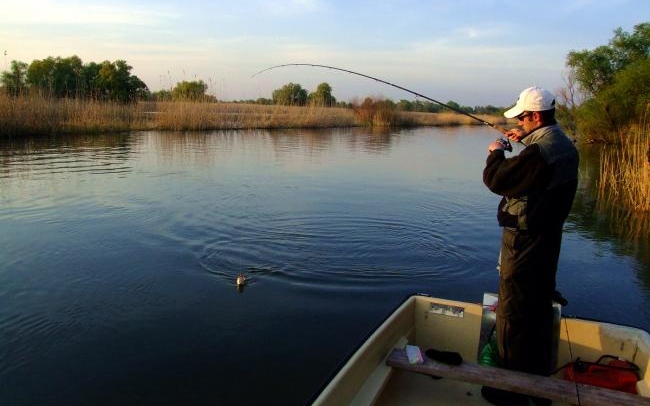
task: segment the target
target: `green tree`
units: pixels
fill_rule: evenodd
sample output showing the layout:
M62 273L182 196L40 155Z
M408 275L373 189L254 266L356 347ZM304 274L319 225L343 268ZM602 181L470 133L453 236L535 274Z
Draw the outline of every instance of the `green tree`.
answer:
M113 62L105 61L99 64L94 62L85 65L77 55L65 58L57 57L51 57L41 60L34 60L26 70L26 81L32 90L37 91L44 97L74 97L97 98L126 102L134 101L146 97L149 92L147 86L138 77L130 74L132 67L122 60Z
M58 58L49 57L43 60L34 60L30 65L27 72L27 81L32 88L37 90L43 95L49 97L78 97L85 96L83 86L83 63L77 55L66 58L56 57Z
M473 108L473 112L477 114L495 115L499 115L505 110L502 108L491 105L486 105L488 106L477 106Z
M10 95L15 96L22 94L26 91L26 74L28 66L26 63L13 60L9 71L4 71L0 76L0 82L4 88L5 92Z
M593 50L573 51L568 54L566 63L569 68L569 74L575 81L582 93L578 98L584 101L576 108L559 109L560 115L574 116L579 132L594 140L606 141L614 134L626 128L632 123L639 122L649 102L650 84L650 22L635 25L633 34L628 33L619 28L614 31L614 35L607 46L599 46ZM576 98L571 88L567 92L569 101Z
M165 89L157 91L151 93L151 99L155 101L171 101L172 99L172 92L169 90L163 90Z
M54 58L50 57L43 60L34 60L29 66L27 70L27 81L32 88L38 91L44 96L50 96L54 94L54 84L53 75L55 62Z
M608 45L600 46L592 50L572 51L568 54L566 64L569 68L574 70L577 82L587 97L596 96L600 90L612 83L616 74L634 61L647 58L650 51L650 23L643 23L635 26L632 34L623 31L620 27L614 31L614 37L610 40Z
M98 84L99 72L101 68L101 64L95 62L91 62L84 65L81 74L79 88L81 93L84 97L96 99L100 97L101 93L99 89Z
M336 105L336 98L332 94L332 87L328 83L324 82L317 86L316 90L308 95L308 101L312 104L320 106L324 106L329 107Z
M204 100L206 96L205 92L207 91L208 85L201 80L197 81L190 81L192 82L185 81L179 82L172 90L172 95L173 99L178 100L193 100L191 101Z
M650 104L650 59L646 58L632 63L627 67L616 74L612 84L600 90L598 97L590 98L578 108L577 123L581 133L587 134L592 140L601 141L610 141L611 135L616 133L628 127L631 123L639 122Z
M272 99L264 98L259 98L254 101L255 104L265 105L269 105L273 104L273 100Z
M445 104L450 107L453 108L451 109L443 108L446 110L452 110L453 112L453 109L459 110L461 110L464 108L461 106L457 102L449 100L451 101L446 102Z
M123 102L132 102L144 97L148 92L147 86L136 76L132 76L130 72L132 68L123 60L118 60L112 63L108 61L104 61L100 66L95 83L99 94L103 98Z
M401 99L397 104L397 108L402 111L414 111L414 103L410 101L405 99Z
M295 105L302 106L306 104L307 98L307 91L299 84L289 83L281 88L276 90L272 92L272 97L274 104L285 105Z

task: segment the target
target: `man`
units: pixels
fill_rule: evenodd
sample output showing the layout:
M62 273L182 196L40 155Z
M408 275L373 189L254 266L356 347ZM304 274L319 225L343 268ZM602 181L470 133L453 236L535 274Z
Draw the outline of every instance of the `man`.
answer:
M555 290L555 278L561 243L563 225L569 213L576 192L578 180L578 152L573 144L560 128L555 119L555 99L552 93L539 87L530 87L521 92L515 106L504 113L506 118L517 118L520 128L509 131L506 135L512 140L522 142L526 147L516 156L505 158L504 151L508 146L506 140L497 140L488 146L489 153L483 175L483 181L491 191L503 197L498 207L498 223L503 228L500 259L499 303L497 309L497 342L503 368L548 376L553 366L551 358L553 319L552 301ZM528 404L526 396L485 387L482 392L485 398L494 404ZM550 405L547 399L531 398L537 405Z

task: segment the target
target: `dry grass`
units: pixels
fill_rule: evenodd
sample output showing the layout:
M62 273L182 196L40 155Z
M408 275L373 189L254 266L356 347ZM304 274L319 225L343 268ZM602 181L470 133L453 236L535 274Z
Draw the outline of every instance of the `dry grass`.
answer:
M435 113L413 112L400 112L401 121L406 123L411 122L416 125L427 126L448 126L471 125L482 124L477 121L467 116L455 113ZM492 123L495 124L506 124L507 120L505 118L501 117L482 115L477 115L477 117Z
M45 99L41 97L21 97L15 98L4 95L0 95L0 135L43 135L59 133L113 132L126 131L134 127L139 127L143 120L139 106L74 99Z
M620 136L620 143L607 149L602 155L598 194L599 200L603 199L633 212L639 212L650 213L650 164L648 154L650 146L650 113L643 122Z
M209 130L222 129L323 128L362 126L437 126L481 124L463 115L451 113L426 113L383 111L372 116L370 121L351 109L313 106L275 106L246 104L197 102L145 102L129 105L117 103L72 99L47 99L36 96L14 98L0 94L0 136L10 136L115 132L139 130ZM489 117L493 120L502 120L497 117Z
M165 102L167 103L148 103L150 108L150 118L153 128L161 130L192 130L225 129L274 128L311 128L344 127L356 125L352 111L345 109L320 107L276 106L224 103Z

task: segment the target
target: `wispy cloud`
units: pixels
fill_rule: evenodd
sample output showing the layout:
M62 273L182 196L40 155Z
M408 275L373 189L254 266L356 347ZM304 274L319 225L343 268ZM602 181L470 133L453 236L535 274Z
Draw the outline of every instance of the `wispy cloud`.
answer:
M455 31L459 37L463 39L474 40L478 40L494 38L500 36L504 33L504 30L500 28L490 27L484 27L467 26L463 27L458 27Z
M23 0L13 2L3 5L0 17L0 23L8 25L35 25L39 24L58 25L144 25L155 25L174 18L175 13L163 6L158 6L154 8L129 4L92 3L81 1L65 1L59 2L43 0Z

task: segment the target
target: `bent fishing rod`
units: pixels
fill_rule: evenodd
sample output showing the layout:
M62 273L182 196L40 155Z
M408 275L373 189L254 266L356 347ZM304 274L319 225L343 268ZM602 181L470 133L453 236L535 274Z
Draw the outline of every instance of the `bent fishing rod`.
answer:
M275 69L292 66L302 66L323 68L340 71L370 79L399 89L447 108L453 111L471 118L500 132L505 135L507 131L501 127L495 124L489 122L467 112L434 99L414 91L387 81L382 79L361 73L346 69L326 65L303 63L291 63L289 64L283 64L270 67L262 70L252 75L251 78L252 78L264 72Z

